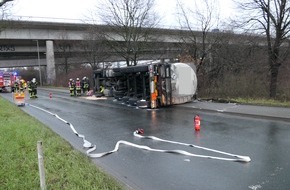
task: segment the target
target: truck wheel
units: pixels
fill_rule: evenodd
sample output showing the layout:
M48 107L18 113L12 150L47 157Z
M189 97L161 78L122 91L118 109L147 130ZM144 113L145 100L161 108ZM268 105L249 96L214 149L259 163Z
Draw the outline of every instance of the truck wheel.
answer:
M136 104L138 106L136 107L143 108L145 109L150 107L149 101L142 99L143 100L138 100Z
M130 104L128 105L134 106L138 105L137 104L138 99L136 98L129 98L128 103Z

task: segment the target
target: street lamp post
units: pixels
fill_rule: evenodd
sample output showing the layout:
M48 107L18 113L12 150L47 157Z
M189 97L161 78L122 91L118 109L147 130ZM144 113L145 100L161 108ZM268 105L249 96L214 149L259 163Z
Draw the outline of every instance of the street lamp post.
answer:
M39 44L38 40L36 40L37 46L38 61L39 73L40 86L42 86L42 78L41 73L40 60Z

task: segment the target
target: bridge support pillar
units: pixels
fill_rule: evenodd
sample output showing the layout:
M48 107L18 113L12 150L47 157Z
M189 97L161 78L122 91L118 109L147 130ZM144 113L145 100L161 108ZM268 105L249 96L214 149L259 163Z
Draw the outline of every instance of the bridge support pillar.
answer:
M56 76L55 65L54 50L53 41L49 40L47 41L46 42L46 53L47 69L47 83L48 85L52 85L55 84Z

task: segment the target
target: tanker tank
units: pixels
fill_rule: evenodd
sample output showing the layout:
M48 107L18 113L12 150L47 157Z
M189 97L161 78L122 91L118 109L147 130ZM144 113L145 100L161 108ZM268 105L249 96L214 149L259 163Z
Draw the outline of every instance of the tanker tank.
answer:
M196 94L197 86L197 78L195 70L190 66L188 64L182 63L174 63L172 64L171 65L171 75L172 95L172 104L180 104L192 101L193 96Z

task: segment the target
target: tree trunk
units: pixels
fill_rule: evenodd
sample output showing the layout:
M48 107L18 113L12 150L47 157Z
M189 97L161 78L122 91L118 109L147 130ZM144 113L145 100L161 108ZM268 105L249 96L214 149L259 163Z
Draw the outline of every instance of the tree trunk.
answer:
M282 44L278 42L277 43L277 38L273 48L273 49L274 50L269 53L270 55L269 63L270 67L270 95L269 93L270 98L271 98L275 99L277 94L277 83L279 71L281 64L279 60L280 51L279 46L278 44Z
M67 76L68 73L68 59L65 54L65 61L64 59L65 63L65 72Z
M130 66L130 62L129 58L126 58L126 62L127 66Z
M273 64L270 69L270 95L269 93L271 99L272 98L276 98L277 92L277 82L279 70L279 66L281 65L278 64Z

